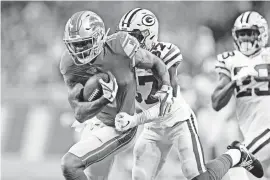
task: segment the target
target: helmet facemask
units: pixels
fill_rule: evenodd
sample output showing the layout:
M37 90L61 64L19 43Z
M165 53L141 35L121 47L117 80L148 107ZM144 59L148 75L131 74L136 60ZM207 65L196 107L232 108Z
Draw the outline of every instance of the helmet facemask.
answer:
M103 46L103 36L102 31L96 31L91 37L79 40L73 41L64 41L68 49L74 60L77 65L84 64L91 62L94 59L101 53Z
M64 36L63 40L66 46L76 65L81 65L85 64L90 63L102 52L105 41L106 41L108 30L105 35L105 27L102 19L98 15L93 12L89 11L81 11L76 13L70 18L66 24L65 29Z
M254 11L249 11L242 13L235 21L234 26L232 30L232 35L234 40L234 44L235 48L245 55L250 56L256 53L266 46L268 39L268 25L266 20L258 13Z
M257 27L252 27L254 28L247 29L243 29L235 30L233 34L234 34L234 40L238 50L242 52L244 54L248 56L253 54L261 48L259 45L259 37L260 33Z
M151 50L153 46L157 43L158 37L158 20L154 14L150 11L145 9L136 8L127 13L122 17L118 26L119 31L123 31L127 32L132 36L136 38L140 44L140 47L143 48L147 50ZM135 15L131 16L132 13L135 13ZM125 18L127 17L133 17L131 18Z

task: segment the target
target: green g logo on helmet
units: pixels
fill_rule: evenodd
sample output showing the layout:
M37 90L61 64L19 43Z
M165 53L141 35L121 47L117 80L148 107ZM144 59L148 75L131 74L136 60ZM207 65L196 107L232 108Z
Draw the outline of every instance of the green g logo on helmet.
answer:
M142 20L142 24L146 26L151 26L155 24L155 17L149 14L148 14L144 16L143 16Z

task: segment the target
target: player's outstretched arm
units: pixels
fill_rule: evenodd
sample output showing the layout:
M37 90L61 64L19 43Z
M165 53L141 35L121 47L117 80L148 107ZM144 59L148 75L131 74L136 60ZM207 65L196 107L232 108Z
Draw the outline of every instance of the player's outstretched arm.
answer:
M227 75L220 73L220 76L218 85L212 94L211 98L212 102L212 107L217 111L221 110L221 109L227 105L232 96L234 92L234 90L236 86L236 82L235 80L231 81L231 80Z
M66 84L68 87L68 100L72 109L73 109L75 118L81 123L95 116L101 111L103 107L109 103L111 102L103 96L96 100L91 102L82 102L80 98L80 94L82 89L83 89L83 85L79 83L75 84L66 83Z
M159 118L160 105L159 103L146 110L142 110L141 112L134 115L133 116L128 114L125 112L121 112L116 115L115 122L115 126L118 131L126 131L129 129L139 125L148 123L153 121Z

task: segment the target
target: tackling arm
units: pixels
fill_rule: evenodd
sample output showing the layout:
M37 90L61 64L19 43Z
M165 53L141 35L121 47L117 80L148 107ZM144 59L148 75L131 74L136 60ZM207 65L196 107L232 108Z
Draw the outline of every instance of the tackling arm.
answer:
M157 118L159 118L158 114L159 112L159 108L160 104L158 104L146 110L142 110L142 112L140 112L134 115L135 120L138 124L143 124L148 123L153 121ZM169 69L170 81L173 88L173 96L176 97L177 97L177 85L178 87L177 78L177 69L180 62L176 63L172 66Z
M96 100L91 102L84 102L80 101L80 96L82 88L83 90L83 85L79 83L69 83L66 81L65 81L68 88L68 100L72 109L73 109L76 120L77 120L81 123L93 117L99 113L103 107L109 103L110 101L103 96Z
M235 80L231 81L231 80L227 75L220 73L219 83L215 90L214 91L211 97L212 103L212 107L217 111L218 111L227 105L232 96L234 92L234 88L236 87L236 82Z
M160 102L150 108L145 110L141 109L133 116L130 115L124 112L120 112L116 117L116 128L120 131L125 131L135 126L137 126L143 124L149 123L156 120L158 118L163 118L159 116L160 110ZM178 62L169 68L169 72L170 82L172 84L174 92L173 95L175 98L177 95L177 85L178 87L177 80L177 69L180 62ZM124 127L123 125L124 123Z
M177 72L178 64L179 66L180 62L178 62L176 63L169 68L169 72L171 85L173 89L173 97L177 97L177 88L179 85L177 81L177 74L178 76Z
M147 69L151 69L154 74L162 80L163 84L163 85L167 85L169 86L171 85L170 80L170 76L168 72L167 68L164 62L159 58L150 52L144 49L140 48L138 48L138 49L134 56L135 62L135 66L139 68Z

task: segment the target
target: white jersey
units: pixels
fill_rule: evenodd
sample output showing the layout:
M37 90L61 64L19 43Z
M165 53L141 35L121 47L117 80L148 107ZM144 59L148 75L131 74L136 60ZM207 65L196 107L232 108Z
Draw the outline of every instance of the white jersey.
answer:
M251 77L244 80L241 86L237 86L234 93L236 100L236 112L239 122L240 127L244 135L256 132L266 128L270 128L270 48L263 48L259 54L252 57L248 57L244 55L238 51L227 52L218 55L218 61L216 66L216 70L220 73L224 74L231 78L237 75L237 74L241 68L249 66L254 67L258 73L258 77Z
M142 109L147 109L153 106L158 103L158 99L154 98L153 96L161 86L161 81L153 75L152 70L136 69L136 73L138 82L138 87L136 99ZM174 65L178 65L182 60L182 55L178 47L173 44L169 43L160 42L150 51L154 54L163 60L166 65L168 69ZM180 89L178 89L177 97L174 99L174 103L172 107L171 114L167 117L168 122L168 126L173 126L176 122L185 120L189 118L191 114L191 110L189 106L182 97L180 93ZM159 124L158 120L148 124L154 125L153 124L157 125Z

